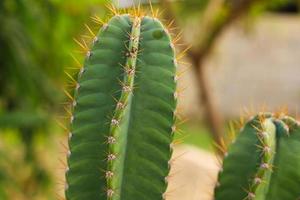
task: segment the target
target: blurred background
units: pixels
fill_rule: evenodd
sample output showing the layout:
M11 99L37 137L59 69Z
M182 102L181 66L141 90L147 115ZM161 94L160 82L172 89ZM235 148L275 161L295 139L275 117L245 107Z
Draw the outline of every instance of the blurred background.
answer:
M182 75L179 80L179 112L185 122L181 126L178 137L182 144L175 150L175 155L185 154L178 159L175 166L184 171L171 182L167 199L188 200L202 200L211 199L212 189L218 169L218 162L214 154L221 151L216 147L222 144L222 136L227 132L229 121L262 110L279 110L283 112L289 111L291 115L296 116L300 99L300 15L300 0L160 0L152 2L154 8L160 10L160 17L165 24L172 23L172 32L176 41L178 52L183 51L185 55L179 64L178 73ZM93 23L90 17L96 15L104 19L112 15L105 5L112 3L121 8L129 8L138 2L131 0L121 0L113 2L102 0L0 0L0 200L46 200L63 199L66 144L66 113L64 105L68 100L63 90L69 90L68 77L65 72L75 77L77 72L75 57L80 63L84 57L76 51L79 49L73 38L79 38L89 32L83 24L87 24L95 30L99 27ZM150 12L148 1L141 1L142 7ZM201 176L202 181L196 176Z

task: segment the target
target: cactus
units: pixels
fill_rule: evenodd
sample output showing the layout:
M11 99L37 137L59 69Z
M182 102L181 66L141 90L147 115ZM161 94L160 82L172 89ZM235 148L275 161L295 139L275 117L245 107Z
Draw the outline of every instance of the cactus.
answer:
M174 47L168 32L157 18L144 16L135 11L133 15L129 14L120 15L116 13L109 21L103 25L98 34L93 35L92 47L87 49L86 44L80 44L86 51L86 57L75 84L74 97L68 94L72 100L72 108L70 120L69 149L67 156L67 163L65 192L66 200L134 200L138 199L149 200L159 200L166 199L166 190L168 184L174 134L176 130L176 118L175 114L177 101L176 83L177 79L176 70L177 64ZM215 191L215 200L298 200L300 196L300 124L292 118L268 113L261 113L248 121L242 128L238 137L230 147L224 158L223 165Z
M289 116L280 117L267 113L262 113L251 119L241 130L240 134L234 142L229 148L229 150L224 159L223 168L219 174L219 180L215 190L215 200L227 200L225 199L235 200L297 200L300 196L300 124Z
M94 39L91 49L86 52L86 57L78 78L74 94L69 139L69 149L67 159L65 194L67 200L81 200L85 199L92 200L132 200L136 199L151 200L165 199L165 193L167 186L167 179L169 171L169 163L172 152L171 144L174 132L176 101L176 59L173 45L169 33L158 19L151 17L125 14L117 15L104 24Z

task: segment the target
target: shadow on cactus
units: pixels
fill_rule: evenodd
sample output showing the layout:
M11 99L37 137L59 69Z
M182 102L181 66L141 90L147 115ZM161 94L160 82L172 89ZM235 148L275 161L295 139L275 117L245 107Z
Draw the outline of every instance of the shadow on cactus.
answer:
M82 68L78 76L74 97L71 120L71 129L69 137L69 149L67 163L65 196L67 200L97 200L106 199L113 200L117 199L126 200L142 199L146 200L163 199L167 186L167 178L169 171L169 162L172 153L171 144L173 137L175 119L176 97L176 61L174 49L170 36L160 21L152 17L125 14L115 16L105 23L96 35L90 49L86 53L86 57Z
M234 142L229 148L229 150L225 157L222 170L219 174L219 180L215 192L215 200L299 200L300 194L300 123L289 117L285 116L279 117L268 113L263 114L259 114L247 122Z

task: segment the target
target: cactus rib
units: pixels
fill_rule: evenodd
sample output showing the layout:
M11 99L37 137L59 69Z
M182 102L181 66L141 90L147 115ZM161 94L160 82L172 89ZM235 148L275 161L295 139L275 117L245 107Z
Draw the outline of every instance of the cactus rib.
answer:
M131 33L129 33L129 41L128 52L126 52L126 63L124 67L124 79L122 83L121 82L122 88L120 99L117 102L116 108L111 122L110 133L107 142L109 146L108 163L108 168L106 172L107 186L107 196L109 200L112 200L116 189L120 187L120 185L122 178L122 169L117 165L121 166L124 161L120 155L122 149L118 149L114 146L116 142L122 143L121 137L126 139L125 133L122 137L121 128L123 120L122 120L125 111L130 109L131 100L133 91L137 57L139 44L140 34L140 18L135 17L133 22L132 27ZM117 156L120 156L117 164L115 160ZM123 146L127 145L125 140Z
M274 200L298 200L300 196L300 133L300 123L289 117L286 117L282 119L283 124L279 128L280 124L276 124L278 129L283 130L278 135L277 145L276 156L274 163L274 171L272 177L270 181L270 188L267 195L267 199Z

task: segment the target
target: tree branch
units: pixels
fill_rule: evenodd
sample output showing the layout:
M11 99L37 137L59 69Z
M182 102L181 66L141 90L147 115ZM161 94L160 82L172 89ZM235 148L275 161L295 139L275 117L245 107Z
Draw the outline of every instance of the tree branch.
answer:
M238 18L249 11L251 7L257 0L230 0L226 1L222 0L210 0L205 12L203 20L199 20L205 27L205 32L202 32L197 35L197 39L194 43L193 47L187 51L187 56L191 59L196 74L199 87L200 99L201 103L204 107L205 113L207 117L206 120L215 143L219 146L223 145L222 141L223 125L221 116L218 111L217 106L215 105L209 84L203 64L204 61L211 51L217 40L230 24ZM169 20L169 21L174 20L174 25L179 28L176 15L172 7L172 3L168 0L160 0L162 6L165 10L165 18ZM182 36L180 43L186 44ZM223 153L219 151L219 153Z

